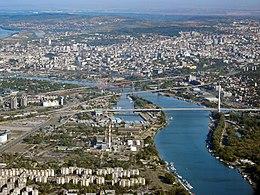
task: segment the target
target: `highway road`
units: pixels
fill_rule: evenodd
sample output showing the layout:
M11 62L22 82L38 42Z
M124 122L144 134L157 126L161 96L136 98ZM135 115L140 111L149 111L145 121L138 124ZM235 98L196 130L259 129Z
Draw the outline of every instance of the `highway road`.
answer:
M196 108L166 108L144 109L101 109L79 110L75 110L77 107L89 101L94 101L99 99L103 99L117 95L119 96L129 94L135 94L151 92L157 92L170 90L175 89L190 88L195 87L199 87L209 85L212 83L206 83L208 84L205 84L194 86L171 87L171 88L158 89L145 91L138 91L121 93L102 96L95 98L92 99L85 102L76 102L70 103L66 106L63 108L56 110L55 110L48 112L49 116L49 119L43 123L32 129L32 130L25 133L16 139L15 140L11 140L5 144L1 146L0 147L0 153L3 153L8 149L17 144L27 137L33 134L40 129L51 125L57 124L58 126L62 125L68 121L66 120L61 124L56 121L63 115L67 115L68 119L72 116L77 113L92 112L98 110L105 112L140 112L163 111L218 111L218 108L208 108L204 107ZM236 111L243 112L247 111L256 112L260 112L260 109L257 108L253 109L226 108L225 108L221 108L221 111ZM93 88L91 87L81 87L81 88L65 90L61 90L58 92L61 92L86 89ZM52 93L54 92L49 92Z
M50 115L46 121L40 124L33 128L29 131L28 131L17 138L13 140L10 140L6 143L0 146L0 154L4 153L7 150L19 143L24 139L29 136L32 135L39 130L45 127L47 127L51 125L56 125L54 126L58 127L62 125L68 121L64 121L63 123L58 123L58 121L62 115L62 114L55 113L55 114Z
M35 127L31 130L26 132L26 133L23 134L19 137L14 140L11 140L4 144L0 146L0 153L3 153L8 149L17 144L27 137L31 135L37 131L42 128L44 128L44 127L49 125L51 120L53 119L49 118L48 120Z

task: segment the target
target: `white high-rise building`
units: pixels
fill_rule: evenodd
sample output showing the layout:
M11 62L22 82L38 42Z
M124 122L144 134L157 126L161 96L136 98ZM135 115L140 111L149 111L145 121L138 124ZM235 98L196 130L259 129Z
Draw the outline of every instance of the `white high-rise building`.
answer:
M20 106L23 107L27 107L28 103L27 96L22 96L20 102Z
M0 143L4 143L8 140L8 136L7 131L0 131Z
M17 103L17 97L13 97L10 102L10 108L13 109L17 109L18 108Z

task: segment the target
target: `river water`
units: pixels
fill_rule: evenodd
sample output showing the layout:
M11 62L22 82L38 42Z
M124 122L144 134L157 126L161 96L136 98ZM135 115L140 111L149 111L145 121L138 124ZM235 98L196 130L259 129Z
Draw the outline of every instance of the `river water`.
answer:
M6 30L0 27L0 39L5 37L9 36L14 33L18 31ZM45 34L45 32L41 31L34 31L35 35L39 37L43 37Z
M0 39L8 36L15 32L15 31L6 30L1 28L0 29Z
M155 137L155 144L161 158L168 162L174 162L174 165L180 175L187 180L194 187L191 191L197 195L250 195L254 193L252 188L241 176L236 169L230 169L210 155L205 146L205 142L208 131L209 119L209 111L165 111L167 118L173 117L173 120L169 120L168 126L162 129ZM155 104L161 107L198 107L199 105L180 100L170 97L162 96L158 96L158 94L152 93L146 93L138 95L144 98L151 101Z
M131 111L129 112L123 112L116 115L116 117L120 117L121 119L130 123L135 122L139 122L144 120L139 116L140 115L134 113ZM120 108L121 106L121 108L130 109L134 108L134 105L132 101L130 101L130 99L126 96L128 95L122 95L120 98L119 102L117 102L116 106Z
M197 195L251 195L255 192L250 185L243 179L236 169L230 169L210 155L205 146L205 142L208 131L209 119L209 111L165 111L166 115L168 119L172 117L174 118L169 121L167 126L159 131L155 137L155 144L161 158L168 162L174 162L174 165L180 175L187 180L194 187L191 191ZM158 95L157 93L144 93L138 95L148 100L161 107L198 107L199 105L180 100L175 98ZM93 86L98 84L81 81L68 81L45 78L30 77L30 79L44 80L76 84L85 86L89 85ZM126 96L122 96L116 106L124 108L133 108L133 105ZM137 116L130 113L127 119L130 120L140 120Z
M0 78L12 78L27 79L31 80L46 81L58 83L71 84L79 85L84 86L98 86L98 83L85 81L68 80L57 79L55 78L41 77L25 76L1 76L0 74Z

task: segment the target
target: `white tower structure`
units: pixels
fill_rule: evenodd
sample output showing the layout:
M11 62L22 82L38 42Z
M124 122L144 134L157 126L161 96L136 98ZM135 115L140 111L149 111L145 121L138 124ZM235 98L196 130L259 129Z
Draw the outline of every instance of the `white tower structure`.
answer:
M60 105L64 105L64 97L61 97L60 104Z
M112 134L111 125L109 125L108 134L108 148L111 149L112 143L111 145L112 139Z
M135 89L134 84L134 82L130 83L132 84L132 94L133 94Z
M218 86L219 91L218 96L218 112L222 111L221 110L221 85Z

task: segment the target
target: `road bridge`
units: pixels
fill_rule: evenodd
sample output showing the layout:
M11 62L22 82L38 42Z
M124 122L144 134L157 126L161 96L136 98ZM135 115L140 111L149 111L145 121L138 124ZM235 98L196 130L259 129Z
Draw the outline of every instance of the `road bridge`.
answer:
M55 111L51 111L53 112L50 119L36 127L30 131L24 134L18 138L7 143L1 146L0 147L0 153L4 152L8 149L17 144L27 137L33 134L41 128L42 128L51 124L51 121L52 117L56 118L62 114L66 114L66 113L72 116L73 115L77 113L92 112L99 110L105 112L144 112L167 111L220 111L227 111L250 112L260 112L260 108L221 108L221 103L220 94L221 86L219 86L218 103L218 107L216 108L197 107L189 108L188 107L182 108L151 108L123 109L101 109L79 110L72 110L75 108L85 102L83 102L77 103ZM213 83L205 83L207 84L185 86L181 86L161 89L162 88L152 90L142 91L133 91L108 95L103 96L91 99L93 100L91 101L102 99L116 95L121 96L121 95L130 94L137 94L151 92L158 92L171 90L178 89L182 89L205 86ZM80 88L64 90L60 90L59 92L87 89L92 88L93 87L82 87ZM51 93L56 93L54 92L48 92Z
M100 109L82 110L78 110L77 113L93 112L97 111L108 112L150 112L167 111L217 111L220 109L216 108L215 108L197 107L193 108L151 108L129 109ZM221 108L221 111L229 111L246 112L260 112L260 109L256 108L245 108L247 109L239 108Z
M163 88L148 90L133 91L125 92L118 93L104 96L96 97L98 98L94 98L90 101L96 101L94 100L102 99L114 96L114 95L119 96L133 94L138 94L152 92L160 92L172 90L178 89L182 89L193 88L201 87L210 85L213 83L208 83L204 84L196 85L183 86L179 86L173 87Z
M129 85L133 85L134 83L149 82L156 81L165 80L163 81L167 80L171 80L173 79L182 78L186 76L184 74L183 76L179 76L167 77L156 78L144 79L129 81L125 80L118 82L110 83L106 83L99 85L103 87L108 86L116 86Z
M175 76L173 77L166 77L158 78L146 79L130 81L124 81L126 80L119 82L102 84L99 84L91 86L85 86L76 88L66 89L59 90L53 91L42 93L44 95L59 93L63 93L70 92L78 91L87 89L96 88L103 88L109 86L115 86L128 85L132 85L132 87L134 83L147 82L153 81L168 80L179 78L183 78L183 76Z

